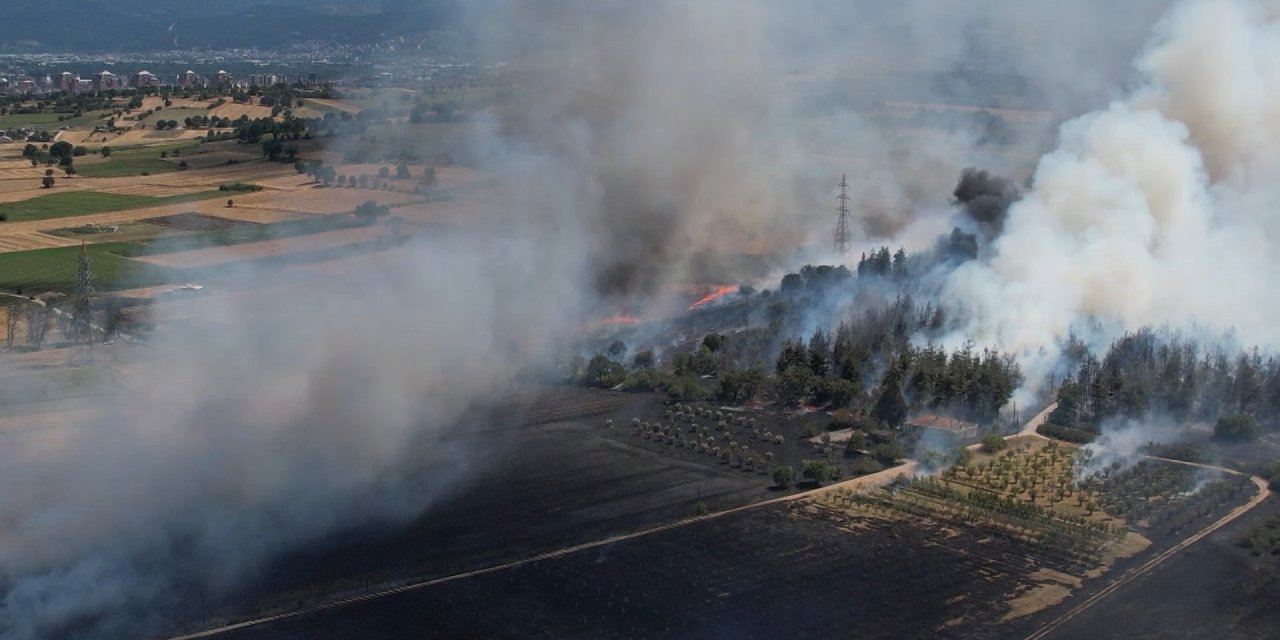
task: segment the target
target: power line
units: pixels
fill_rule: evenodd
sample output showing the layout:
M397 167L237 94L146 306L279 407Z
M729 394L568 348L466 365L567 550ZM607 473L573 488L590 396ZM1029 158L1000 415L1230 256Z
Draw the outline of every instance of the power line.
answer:
M840 193L838 197L837 222L834 239L834 248L837 254L841 256L847 254L850 248L851 241L849 227L849 214L848 203L850 199L847 193L848 184L846 175L842 174L842 179L839 183Z

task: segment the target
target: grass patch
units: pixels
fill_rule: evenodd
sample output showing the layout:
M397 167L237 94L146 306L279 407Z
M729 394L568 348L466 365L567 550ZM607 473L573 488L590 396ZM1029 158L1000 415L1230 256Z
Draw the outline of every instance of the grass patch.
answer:
M25 374L7 376L0 380L0 406L11 406L75 398L93 397L109 390L113 381L112 370L107 366L89 366L74 368L61 368ZM18 345L25 344L20 339Z
M0 116L0 126L5 128L27 126L42 128L52 131L63 126L78 128L91 127L100 124L107 112L103 111L87 112L78 117L70 113L43 112L32 114L8 114ZM62 122L57 119L63 117Z
M102 161L89 164L78 164L76 168L77 174L84 177L103 178L132 176L164 174L181 170L177 163L156 157L128 159L118 158L114 155Z
M221 246L228 246L319 233L364 225L355 216L341 215L311 217L269 224L242 224L223 229L160 238L148 243L128 246L122 255L137 256L163 254Z
M194 141L182 141L177 143L149 145L137 145L126 147L116 147L109 144L104 145L112 147L112 154L107 158L91 162L79 163L75 165L78 174L85 177L119 177L144 174L159 174L180 171L179 163L183 160L182 156L175 157L171 155L175 151L185 155L200 144ZM101 146L90 148L91 153L99 153ZM170 154L168 159L159 157L162 152Z
M69 292L74 289L80 247L59 247L18 252L0 253L0 288L29 295L51 291ZM157 285L182 280L173 270L128 259L125 255L138 245L131 243L118 242L88 245L87 250L91 259L95 290L110 291Z
M59 218L159 206L204 200L225 195L217 191L200 192L161 197L82 191L63 191L0 206L0 213L6 214L10 222Z
M115 232L105 232L99 229L84 227L71 227L45 231L48 234L86 242L91 244L131 242L146 242L165 235L171 235L175 232L158 225L141 222L125 223L117 225L119 230Z

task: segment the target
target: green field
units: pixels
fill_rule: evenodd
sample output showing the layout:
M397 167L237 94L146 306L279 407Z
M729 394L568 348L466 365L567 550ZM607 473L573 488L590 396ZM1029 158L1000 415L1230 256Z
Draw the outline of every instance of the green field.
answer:
M87 366L86 367L60 368L35 372L27 372L0 377L0 406L12 406L43 402L96 396L111 391L114 376L109 366ZM19 340L18 345L24 344Z
M29 295L51 291L69 292L74 288L80 248L74 246L5 253L0 253L0 289ZM129 243L106 243L87 246L91 260L95 290L111 291L162 284L182 280L173 270L131 260L121 255L130 252L136 245Z
M211 191L163 197L158 197L84 191L64 191L12 203L0 204L0 213L5 214L10 222L59 218L166 205L196 201L224 196L223 192Z
M184 154L197 147L199 143L192 141L185 141L176 143L161 145L139 146L120 148L112 147L112 155L100 161L75 164L77 174L87 177L121 177L146 173L150 175L179 171L182 158L170 159L159 158L162 152L172 153L176 150ZM99 148L91 148L91 152L98 153Z
M31 114L10 114L0 115L0 127L4 128L26 126L46 128L51 130L63 126L80 128L91 127L100 124L107 112L100 111L98 112L88 112L79 117L74 117L73 114L46 112ZM59 121L59 116L65 119Z

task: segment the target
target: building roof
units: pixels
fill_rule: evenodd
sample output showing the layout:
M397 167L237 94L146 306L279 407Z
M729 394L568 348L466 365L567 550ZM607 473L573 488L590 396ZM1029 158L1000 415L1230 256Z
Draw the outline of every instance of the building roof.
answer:
M976 424L959 420L954 418L932 414L925 414L907 420L906 424L910 426L929 428L951 431L963 431L977 428Z

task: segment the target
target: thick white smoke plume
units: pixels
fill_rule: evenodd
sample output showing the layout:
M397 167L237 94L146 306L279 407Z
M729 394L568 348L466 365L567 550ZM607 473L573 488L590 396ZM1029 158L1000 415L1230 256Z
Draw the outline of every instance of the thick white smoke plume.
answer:
M1129 97L1062 125L1058 147L1039 162L1031 191L1010 209L1004 230L985 259L964 265L952 275L944 293L961 314L961 335L1028 353L1033 361L1074 325L1103 328L1092 336L1101 347L1120 331L1146 325L1234 330L1248 344L1280 345L1273 285L1280 279L1280 220L1274 208L1280 194L1280 32L1280 5L1256 0L1198 0L1180 5L1158 27L1154 38L1136 65L1144 81Z
M217 329L159 343L152 362L129 366L119 395L106 400L105 415L76 428L5 436L0 460L0 636L22 640L53 637L133 638L153 632L165 617L190 618L199 593L226 594L281 552L363 521L415 517L479 472L448 435L474 401L500 393L515 370L577 326L605 297L646 292L686 277L690 253L748 252L807 243L829 246L833 203L827 196L841 172L851 176L859 232L866 238L896 232L918 218L944 212L955 177L968 165L1015 173L1041 146L1048 123L1030 123L993 142L963 126L929 126L930 110L885 106L886 102L934 103L999 93L1009 77L1023 78L1038 108L1092 108L1109 96L1163 0L1133 0L1119 13L1112 2L1030 3L1020 0L805 1L511 2L495 15L478 16L494 58L535 68L507 106L479 118L477 153L504 195L476 227L415 244L344 285L246 275L272 295L227 301L208 312L226 319ZM1275 172L1276 13L1242 1L1197 3L1173 16L1142 66L1151 86L1123 103L1065 126L1061 149L1041 162L1033 192L1011 211L989 259L960 270L948 290L975 338L1026 348L1049 345L1075 318L1114 314L1127 324L1194 316L1263 334L1276 221L1263 213Z

